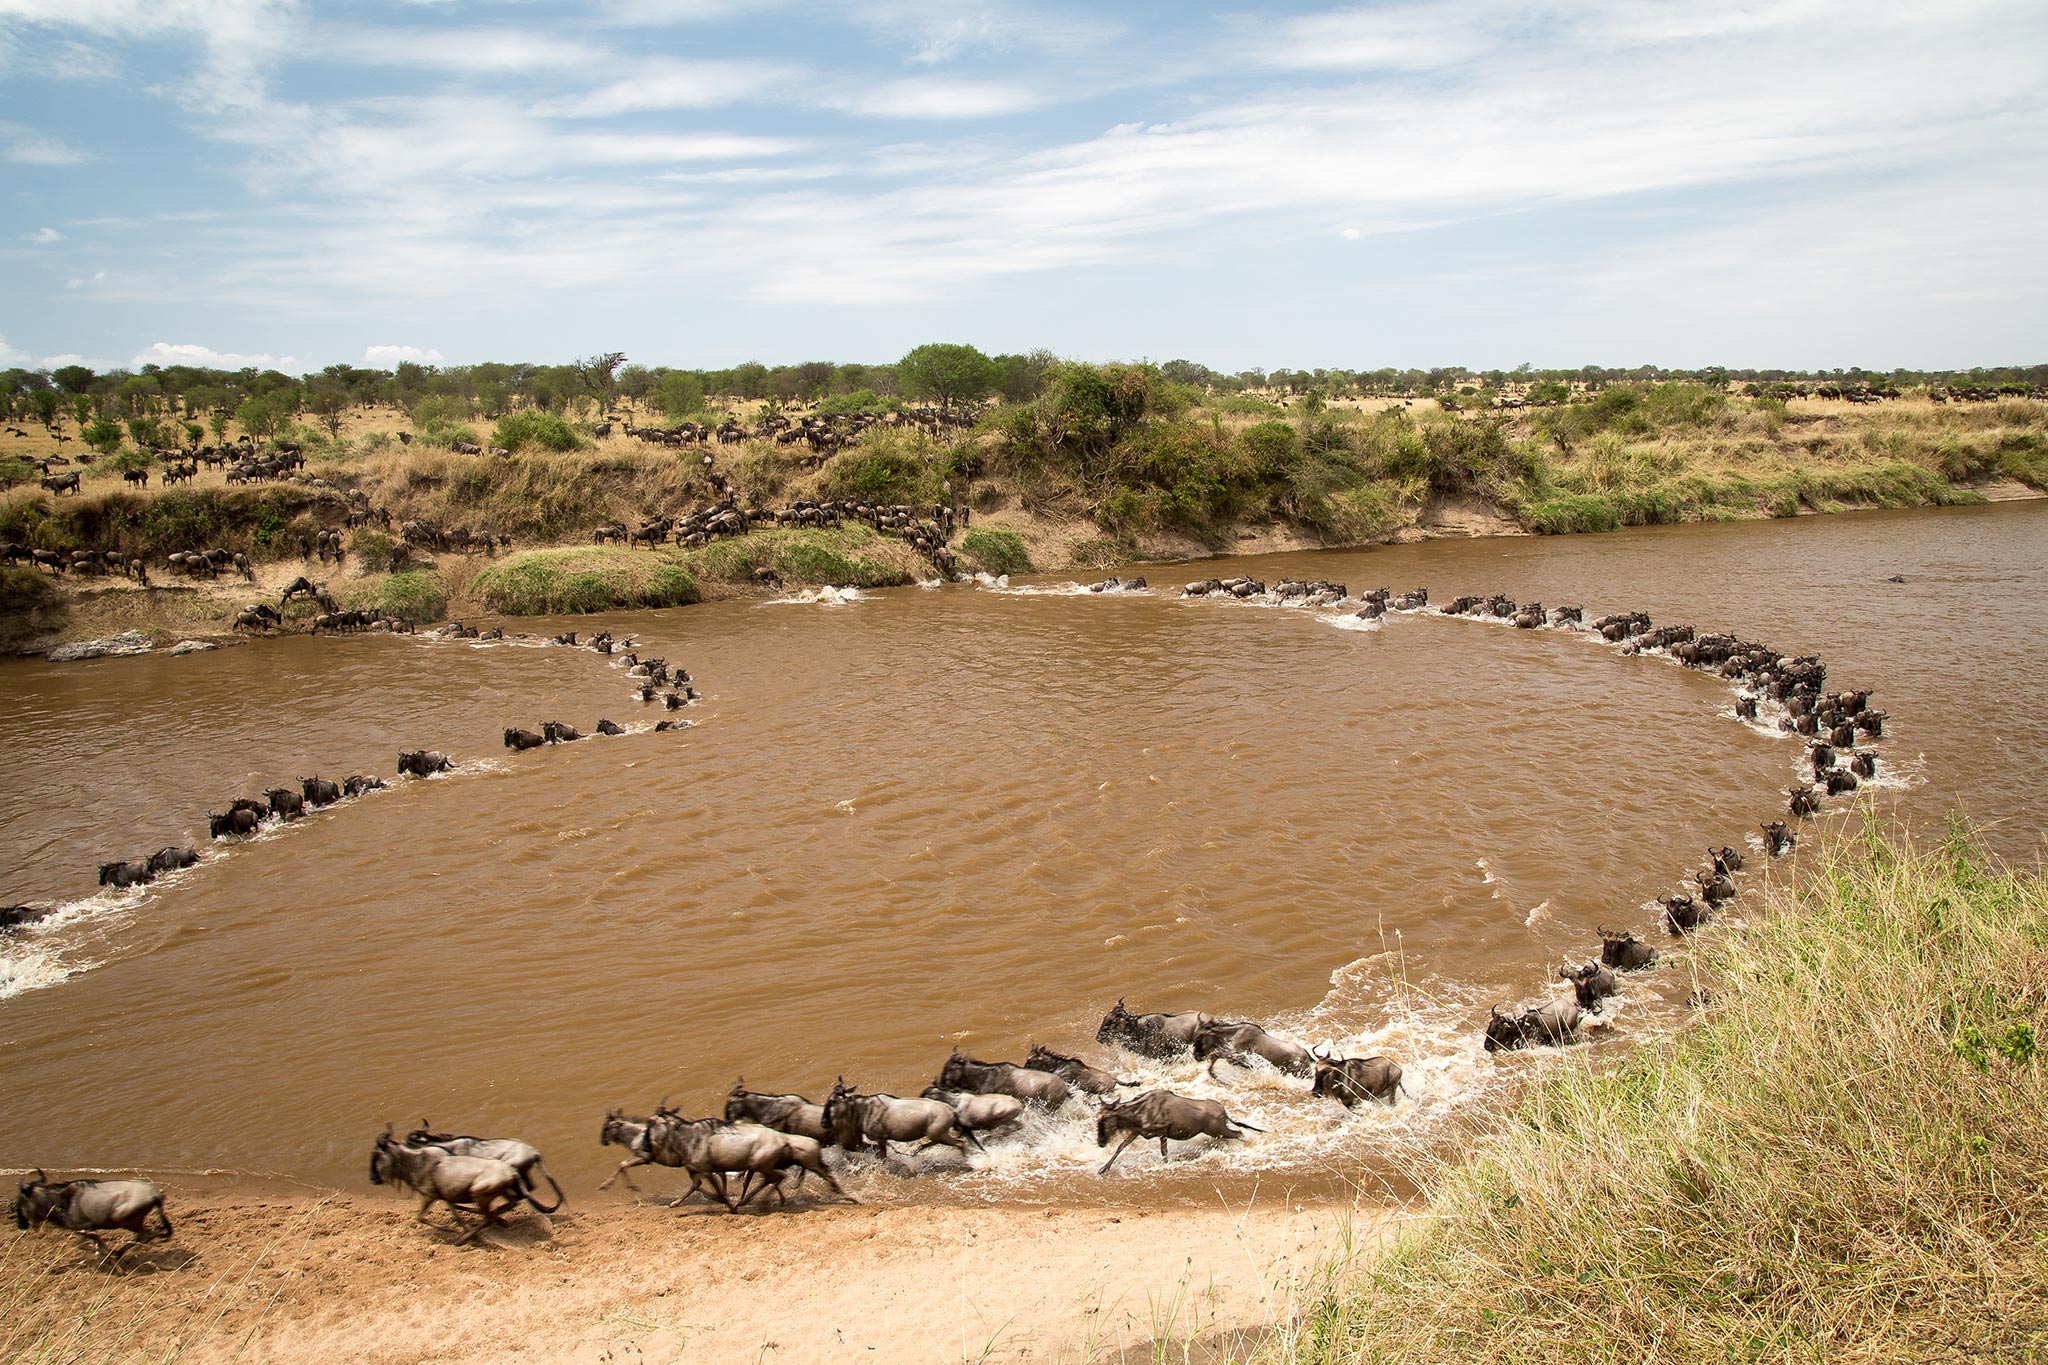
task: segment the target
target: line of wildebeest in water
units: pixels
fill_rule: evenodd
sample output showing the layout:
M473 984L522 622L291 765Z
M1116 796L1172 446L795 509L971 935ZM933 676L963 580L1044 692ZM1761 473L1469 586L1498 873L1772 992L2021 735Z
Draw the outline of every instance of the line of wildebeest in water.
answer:
M1033 1045L1023 1064L981 1061L954 1052L919 1096L864 1093L841 1078L821 1104L801 1095L752 1092L736 1080L720 1115L692 1119L662 1101L645 1117L608 1109L598 1139L628 1152L601 1190L637 1167L656 1165L682 1170L691 1180L675 1205L703 1192L731 1211L772 1192L779 1206L812 1175L849 1202L824 1155L829 1148L852 1154L872 1145L886 1164L891 1145L983 1151L982 1134L1013 1128L1033 1109L1052 1115L1092 1106L1097 1147L1118 1144L1097 1174L1106 1175L1133 1142L1158 1140L1163 1161L1170 1141L1234 1141L1261 1130L1231 1115L1223 1103L1158 1087L1121 1099L1117 1092L1139 1085L1083 1060ZM1658 653L1737 684L1736 716L1757 723L1765 705L1781 710L1779 729L1807 737L1814 780L1787 789L1789 816L1814 816L1824 795L1847 793L1877 771L1877 751L1858 747L1858 736L1881 737L1886 714L1869 706L1869 691L1827 693L1825 662L1686 625L1654 626L1647 612L1633 611L1586 620L1582 609L1471 594L1443 605L1439 614L1505 621L1518 628L1592 632L1629 654ZM1398 1104L1404 1068L1388 1056L1340 1057L1280 1035L1260 1024L1197 1011L1133 1013L1120 998L1099 1023L1096 1042L1157 1060L1193 1056L1214 1079L1219 1061L1307 1080L1309 1095L1341 1102ZM434 1132L426 1122L400 1139L388 1124L370 1150L370 1183L406 1187L421 1198L416 1221L443 1202L468 1243L523 1203L544 1214L558 1210L565 1199L535 1147L523 1141ZM1583 1017L1620 993L1620 976L1654 967L1659 950L1633 932L1601 927L1599 959L1558 970L1571 992L1489 1014L1482 1041L1486 1053L1577 1041ZM161 1189L145 1181L48 1181L40 1169L19 1187L17 1226L54 1225L98 1241L100 1232L129 1230L136 1244L172 1235ZM1693 933L1735 894L1744 855L1723 845L1693 877L1697 890L1662 899L1662 928L1673 936ZM1180 595L1327 608L1350 599L1343 583L1286 579L1273 585L1241 576L1188 583ZM284 819L382 780L352 777L339 788L314 777L259 802L238 802L214 834L241 833L236 815ZM1426 588L1397 595L1384 587L1365 594L1353 617L1430 612ZM524 749L581 737L573 728L550 721L538 732L508 728L506 747ZM651 701L653 685L689 676L628 652L624 658ZM444 754L402 753L400 775L424 776L451 767ZM1762 845L1775 858L1796 843L1786 819L1761 822ZM441 633L459 639L504 638L453 623ZM625 648L603 633L584 645L606 654ZM1090 590L1109 593L1143 586L1110 578ZM554 1188L553 1205L534 1198L541 1177ZM573 631L549 642L575 647ZM620 730L600 720L599 734Z
M338 781L316 775L298 778L297 787L279 786L256 796L233 797L226 810L208 813L209 836L216 841L243 840L279 823L295 821L312 812L387 786L381 777L355 773ZM702 699L686 669L670 666L665 658L642 659L633 650L634 640L617 641L606 631L579 642L577 630L547 637L505 632L501 627L482 630L454 621L428 635L434 638L480 642L512 640L583 649L611 657L638 681L637 696L642 703L660 702L666 710L675 711ZM142 858L112 860L97 865L97 886L124 890L149 884L166 873L194 866L201 860L196 847L168 845ZM518 751L585 738L582 732L568 723L547 720L539 732L514 727L504 730L504 747ZM458 765L448 755L431 749L399 752L395 769L399 777L426 777L457 770ZM40 901L0 906L0 933L44 920L58 908L57 902ZM628 733L623 726L601 717L594 728L595 735L614 736ZM652 727L656 733L687 729L688 721L662 720Z

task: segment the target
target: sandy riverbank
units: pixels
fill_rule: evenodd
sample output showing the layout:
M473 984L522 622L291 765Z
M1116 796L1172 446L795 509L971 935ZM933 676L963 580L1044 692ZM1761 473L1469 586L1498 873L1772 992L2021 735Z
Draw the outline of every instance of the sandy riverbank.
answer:
M1149 1210L1007 1206L878 1208L801 1204L789 1212L728 1216L697 1203L673 1212L652 1198L588 1196L551 1218L528 1214L483 1247L452 1247L449 1233L412 1223L413 1202L395 1195L181 1195L169 1184L176 1239L134 1252L125 1271L109 1270L68 1233L5 1234L0 1271L0 1357L55 1362L145 1359L187 1362L834 1361L902 1362L1154 1360L1153 1342L1172 1343L1163 1359L1199 1359L1287 1320L1333 1263L1381 1238L1396 1216L1372 1208L1259 1199L1248 1206Z

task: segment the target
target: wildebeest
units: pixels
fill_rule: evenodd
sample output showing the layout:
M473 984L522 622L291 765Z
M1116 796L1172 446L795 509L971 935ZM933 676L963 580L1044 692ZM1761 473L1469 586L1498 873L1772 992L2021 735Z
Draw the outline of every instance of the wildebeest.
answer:
M398 760L398 774L424 777L448 771L452 765L450 759L444 754L428 751L409 751L400 753Z
M1158 1138L1162 1160L1166 1159L1168 1139L1186 1141L1204 1135L1223 1140L1241 1140L1245 1131L1264 1132L1255 1126L1231 1118L1221 1102L1185 1097L1163 1089L1153 1089L1125 1101L1105 1100L1096 1119L1098 1147L1106 1147L1121 1134L1124 1140L1097 1173L1105 1175L1134 1140Z
M8 931L39 922L55 911L54 903L40 902L0 906L0 931Z
M1590 1009L1598 1009L1600 1000L1618 993L1618 981L1611 967L1599 962L1590 962L1575 968L1560 968L1559 977L1572 983L1576 998L1581 1006Z
M1335 1098L1349 1108L1364 1100L1382 1100L1391 1107L1397 1103L1397 1092L1401 1085L1402 1067L1384 1055L1365 1058L1338 1058L1315 1055L1311 1094Z
M154 879L155 873L146 860L131 861L115 861L101 864L98 869L98 884L103 887L111 885L120 890L148 883Z
M1208 1074L1213 1078L1217 1060L1226 1060L1242 1066L1252 1057L1260 1058L1286 1074L1307 1076L1313 1071L1314 1061L1308 1050L1300 1045L1275 1036L1255 1023L1215 1021L1204 1025L1196 1032L1192 1045L1196 1059L1206 1063Z
M260 819L254 812L238 809L222 814L209 815L209 835L215 839L246 836L253 833L259 828Z
M39 1167L30 1179L20 1182L14 1208L16 1226L26 1232L47 1224L77 1233L93 1243L103 1255L107 1250L98 1233L119 1230L131 1231L134 1239L113 1252L116 1261L136 1245L172 1237L173 1229L164 1207L164 1195L160 1188L146 1181L80 1179L53 1183ZM150 1228L147 1221L152 1211L160 1222L160 1230Z
M1768 852L1772 856L1782 855L1796 843L1796 837L1785 822L1775 820L1761 823L1761 827Z
M537 1189L537 1178L546 1178L556 1196L555 1205L532 1204L540 1212L551 1213L560 1208L565 1198L558 1184L545 1169L540 1151L530 1144L514 1139L485 1139L472 1136L434 1133L428 1121L422 1118L420 1127L407 1135L405 1142L410 1147L434 1146L452 1155L489 1158L504 1162L519 1174L523 1189L529 1192Z
M977 1093L951 1090L935 1085L921 1091L921 1097L947 1104L955 1109L964 1128L979 1133L1010 1125L1018 1121L1024 1110L1023 1101L1011 1095L996 1093Z
M42 488L54 494L61 494L65 492L77 493L81 492L80 475L76 472L59 476L46 476L41 481Z
M1562 997L1523 1009L1519 1014L1503 1013L1497 1006L1491 1008L1484 1039L1485 1051L1510 1050L1537 1044L1561 1045L1575 1038L1581 1012L1576 997Z
M1116 1077L1077 1058L1056 1053L1034 1043L1027 1055L1025 1064L1028 1068L1057 1075L1074 1089L1090 1094L1107 1094L1122 1086L1136 1083L1119 1081Z
M649 1118L644 1142L647 1154L658 1164L678 1167L710 1178L718 1198L732 1211L761 1192L751 1187L757 1179L782 1202L787 1202L782 1187L783 1173L792 1167L817 1174L835 1194L845 1195L823 1162L820 1147L810 1139L751 1124L736 1124L722 1118L687 1119L663 1107ZM724 1176L736 1172L744 1176L739 1198L728 1198Z
M547 741L544 736L522 728L506 728L503 733L504 746L517 751L525 751L543 746Z
M447 1203L459 1226L461 1212L474 1212L481 1221L458 1240L458 1245L475 1240L487 1227L504 1222L501 1215L523 1200L537 1210L546 1211L525 1189L519 1172L504 1161L488 1157L455 1155L433 1146L415 1148L394 1140L389 1128L374 1141L368 1177L373 1185L404 1184L422 1197L415 1221L425 1222L428 1210L437 1202Z
M1730 875L1743 869L1744 858L1741 852L1731 846L1722 846L1717 849L1709 849L1710 857L1717 872L1723 875Z
M1138 1054L1158 1058L1172 1058L1190 1050L1201 1027L1218 1022L1212 1015L1194 1011L1173 1014L1157 1013L1133 1014L1128 1009L1121 998L1103 1018L1098 1028L1097 1043L1118 1045Z
M890 1142L951 1146L965 1155L969 1144L980 1150L980 1140L961 1124L958 1113L949 1105L923 1098L908 1099L885 1094L864 1095L845 1085L842 1077L828 1097L822 1113L831 1142L849 1151L859 1150L865 1142L873 1142L886 1162Z
M196 851L190 847L167 846L150 855L147 862L152 872L158 874L194 866L199 860Z
M797 1134L821 1142L830 1141L824 1118L824 1105L813 1103L800 1094L769 1094L746 1091L743 1077L737 1079L728 1096L723 1116L733 1122L749 1122L783 1132Z
M352 775L343 780L342 787L344 795L350 797L359 796L368 791L385 789L386 785L382 779L372 776Z
M1071 1091L1066 1082L1055 1074L1005 1062L989 1063L965 1057L956 1050L949 1057L934 1082L938 1087L981 1094L1002 1094L1049 1109L1059 1108L1070 1099Z
M608 736L624 735L625 731L623 727L602 717L596 725L596 734Z
M341 787L333 781L316 776L300 778L302 800L309 806L318 807L332 804L341 799L342 793Z
M549 721L543 724L543 734L546 742L552 744L579 740L582 736L574 727L560 722Z
M1655 948L1643 942L1632 932L1614 932L1603 927L1598 930L1602 941L1601 961L1603 965L1623 970L1636 970L1648 967L1656 961L1658 954Z
M1667 931L1674 935L1690 932L1705 923L1711 915L1712 901L1702 903L1689 894L1680 893L1663 899L1663 923Z
M305 799L302 793L285 788L277 788L266 793L271 814L285 820L297 819L305 813Z

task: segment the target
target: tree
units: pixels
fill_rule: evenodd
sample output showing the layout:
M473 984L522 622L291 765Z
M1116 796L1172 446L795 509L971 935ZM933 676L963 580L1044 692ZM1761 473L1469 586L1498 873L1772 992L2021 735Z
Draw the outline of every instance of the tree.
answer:
M624 353L615 352L592 355L576 362L574 367L595 400L608 408L615 402L618 388L616 374L626 359Z
M344 415L350 405L350 395L345 383L333 377L324 376L314 379L307 387L306 407L328 430L331 437L339 437Z
M914 396L936 398L946 410L957 401L973 401L985 396L994 385L994 367L989 358L972 345L953 343L928 343L907 352L898 363L898 374L907 392Z
M54 370L51 377L62 390L75 395L83 394L95 379L95 372L90 368L80 365L67 365Z
M670 371L662 376L655 390L655 401L662 414L672 420L683 420L704 408L704 387L694 374L683 371Z
M226 406L222 405L211 409L208 420L208 427L217 443L225 441L230 422L230 414Z
M110 419L102 417L81 428L81 437L89 447L104 455L110 455L119 447L122 437L121 426Z
M236 412L236 420L248 434L257 439L269 438L278 430L282 420L282 414L272 401L261 397L252 397L244 402Z

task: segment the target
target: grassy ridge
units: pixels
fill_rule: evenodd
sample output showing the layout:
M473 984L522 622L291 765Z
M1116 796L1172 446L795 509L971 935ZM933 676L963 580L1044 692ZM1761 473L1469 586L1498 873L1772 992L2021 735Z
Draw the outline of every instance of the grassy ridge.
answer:
M667 550L634 551L613 547L567 547L511 553L478 573L470 584L470 594L492 612L509 615L552 615L685 605L702 599L699 583L675 555Z
M1611 1068L1582 1053L1548 1073L1471 1161L1439 1179L1421 1227L1313 1305L1273 1355L1315 1365L1364 1362L1902 1361L2048 1358L2048 1081L2037 1042L2048 1029L2048 884L1992 866L1960 828L1932 852L1915 853L1871 830L1859 848L1834 856L1801 891L1779 890L1747 931L1710 934L1695 947L1712 1006L1681 1036L1640 1047Z

